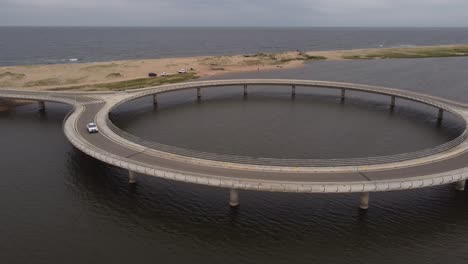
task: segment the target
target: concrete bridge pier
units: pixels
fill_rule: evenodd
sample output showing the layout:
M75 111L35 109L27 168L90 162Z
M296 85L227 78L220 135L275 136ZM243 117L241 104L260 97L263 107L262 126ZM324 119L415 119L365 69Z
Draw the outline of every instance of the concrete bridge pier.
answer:
M292 97L295 97L296 95L296 86L294 85L292 85L292 89L291 93Z
M362 192L364 193L360 193L360 209L365 210L367 210L369 207L369 192Z
M395 107L395 103L396 97L395 96L391 96L390 108L392 111Z
M197 99L200 100L201 98L201 88L197 88Z
M45 110L45 102L43 101L38 101L38 107L40 112L44 112Z
M462 180L455 183L455 189L458 191L464 191L465 189L466 180Z
M439 108L437 119L437 123L439 124L441 123L443 119L444 111L443 109Z
M342 103L346 100L345 99L346 89L341 89L341 95L340 99Z
M229 202L230 206L234 208L234 207L238 207L239 205L239 194L237 189L230 189L230 200Z
M153 104L156 105L158 104L157 98L157 94L153 94Z
M248 90L247 85L244 85L243 88L243 95L246 96L248 95Z
M129 170L129 183L131 184L135 184L136 182L136 180L137 176L135 172Z

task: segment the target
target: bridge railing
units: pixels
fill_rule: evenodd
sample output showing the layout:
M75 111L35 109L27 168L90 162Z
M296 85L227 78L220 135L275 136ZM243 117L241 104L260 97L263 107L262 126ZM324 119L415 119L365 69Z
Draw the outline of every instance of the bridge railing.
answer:
M413 152L385 156L381 156L361 158L337 159L286 159L266 158L228 155L204 152L175 147L146 140L131 134L119 128L108 118L106 122L108 126L114 133L131 142L154 150L182 156L190 158L194 158L206 160L235 163L254 165L271 166L306 167L329 167L352 166L359 166L383 164L396 162L400 162L414 159L421 158L440 153L455 147L463 142L466 138L466 131L456 138L448 142L435 147Z

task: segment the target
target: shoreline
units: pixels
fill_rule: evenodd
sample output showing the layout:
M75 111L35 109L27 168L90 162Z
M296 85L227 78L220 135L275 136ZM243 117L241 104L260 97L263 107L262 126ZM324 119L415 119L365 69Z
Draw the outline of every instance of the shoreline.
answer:
M334 61L338 60L412 58L453 57L468 56L468 45L440 45L436 46L422 46L412 47L343 50L323 51L293 51L278 53L266 53L220 56L203 56L156 59L112 61L88 63L12 66L0 67L0 88L9 88L41 90L78 90L83 91L120 90L146 87L169 83L173 83L187 81L192 79L216 76L232 73L287 69L302 67L305 63L324 60ZM147 78L150 71L159 75L164 71L172 74L166 77ZM178 69L186 69L190 75L177 74Z

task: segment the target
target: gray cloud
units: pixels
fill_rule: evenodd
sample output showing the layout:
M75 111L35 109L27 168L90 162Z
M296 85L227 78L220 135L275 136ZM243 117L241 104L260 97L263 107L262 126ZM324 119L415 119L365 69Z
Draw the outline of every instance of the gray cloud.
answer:
M107 26L468 26L468 18L464 11L468 9L468 1L464 0L314 0L293 0L289 1L271 0L98 0L0 0L0 25L6 26L11 25L86 26L98 25Z

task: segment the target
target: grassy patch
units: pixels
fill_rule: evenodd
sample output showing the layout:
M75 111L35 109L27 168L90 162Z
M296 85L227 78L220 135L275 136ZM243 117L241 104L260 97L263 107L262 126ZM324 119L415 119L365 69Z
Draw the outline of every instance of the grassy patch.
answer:
M46 79L42 79L40 80L27 82L24 86L26 87L41 86L46 86L57 85L61 84L61 81L59 79L55 78L48 78Z
M269 57L270 55L271 54L263 53L258 53L254 54L248 54L242 56L249 58L250 57Z
M226 69L223 67L211 67L211 70L219 71L223 71Z
M12 80L18 80L22 79L26 77L26 75L21 73L5 72L4 73L0 73L0 79L4 78L8 78Z
M417 58L424 58L447 57L457 57L468 56L468 46L459 46L457 47L440 47L418 48L394 49L388 49L380 51L373 52L366 54L358 54L346 55L342 57L345 59L394 59Z
M23 85L26 87L44 86L48 86L63 85L76 84L82 81L87 78L86 75L85 77L73 78L68 79L64 80L61 80L57 78L50 78L33 81L28 82Z
M66 90L70 90L83 89L91 91L114 90L127 90L161 85L165 84L169 84L182 82L198 78L197 74L191 73L185 74L177 74L168 76L153 78L142 78L130 80L109 83L95 84L75 86L65 87L58 87L49 90L59 91Z
M371 58L360 55L345 55L341 57L344 59L351 59L349 60L358 59L371 59Z
M308 55L307 54L303 56L305 60L327 60L327 57L323 56L320 56Z
M279 62L284 63L286 63L292 61L310 61L323 60L327 60L327 57L321 56L316 56L312 55L302 54L302 55L298 57L286 58L279 60Z

